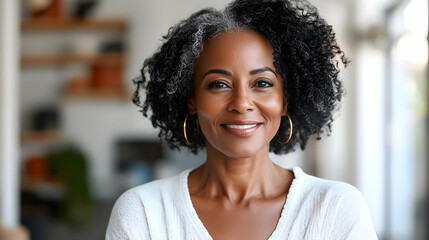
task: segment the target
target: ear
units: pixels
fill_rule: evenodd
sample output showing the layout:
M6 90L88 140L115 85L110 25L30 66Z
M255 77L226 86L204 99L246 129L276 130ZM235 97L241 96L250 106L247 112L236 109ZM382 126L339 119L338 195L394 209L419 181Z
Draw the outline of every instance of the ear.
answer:
M188 112L192 115L194 115L196 112L196 101L194 96L190 96L190 98L189 96L187 100L187 104Z
M286 116L288 104L289 104L289 97L287 96L285 97L286 99L284 102L282 114L282 116Z

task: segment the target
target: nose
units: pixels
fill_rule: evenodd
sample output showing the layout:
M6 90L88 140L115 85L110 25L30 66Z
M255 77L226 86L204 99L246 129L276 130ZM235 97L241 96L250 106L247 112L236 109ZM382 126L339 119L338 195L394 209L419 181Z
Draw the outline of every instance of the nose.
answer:
M254 106L251 95L250 90L245 87L240 87L235 89L234 89L227 107L228 107L228 111L233 111L239 113L243 113L254 110Z

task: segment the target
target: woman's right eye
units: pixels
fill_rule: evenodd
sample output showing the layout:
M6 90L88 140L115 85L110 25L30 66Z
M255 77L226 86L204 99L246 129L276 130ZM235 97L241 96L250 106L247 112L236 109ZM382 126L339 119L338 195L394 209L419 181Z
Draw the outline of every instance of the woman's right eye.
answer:
M208 85L208 89L220 89L227 88L228 86L225 82L219 81L214 81L216 82L212 82Z

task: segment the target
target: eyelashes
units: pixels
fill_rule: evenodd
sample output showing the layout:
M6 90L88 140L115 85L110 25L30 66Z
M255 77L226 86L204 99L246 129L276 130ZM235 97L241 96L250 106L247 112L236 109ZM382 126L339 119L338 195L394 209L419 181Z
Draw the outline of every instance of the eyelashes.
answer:
M273 85L275 84L270 81L266 80L259 80L261 81L257 81L255 85L256 87L261 88L267 88L275 86Z
M215 81L210 83L209 83L207 87L209 89L222 89L230 87L227 85L228 84L222 81Z
M266 79L257 79L253 84L252 88L262 89L274 87L274 83L270 80ZM226 89L231 88L231 87L228 82L224 81L217 80L217 81L210 82L207 86L208 89Z

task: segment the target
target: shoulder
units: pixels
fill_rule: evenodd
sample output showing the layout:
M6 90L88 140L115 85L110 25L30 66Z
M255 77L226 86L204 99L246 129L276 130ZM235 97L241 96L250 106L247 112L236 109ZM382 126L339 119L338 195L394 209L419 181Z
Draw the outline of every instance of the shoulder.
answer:
M128 206L132 205L137 204L141 206L153 203L159 203L160 198L164 198L175 197L172 195L176 194L177 190L180 189L180 185L183 179L184 174L190 170L186 170L178 175L173 177L157 180L141 185L132 188L123 193L118 199L115 204L115 206L121 206L123 205Z
M377 239L375 232L369 210L363 196L357 188L347 183L323 179L308 175L304 173L299 169L295 170L301 182L300 194L299 198L305 207L315 215L311 216L318 221L322 222L322 225L327 224L323 229L329 230L330 235L340 237L337 239Z
M358 189L350 184L343 182L324 179L309 175L305 173L299 168L294 168L294 173L297 179L300 183L298 184L300 189L299 188L299 193L307 197L311 196L315 197L319 200L325 199L326 200L333 201L338 203L344 200L354 200L355 202L359 202L364 201L362 196Z
M153 229L153 221L157 222L161 225L165 221L164 216L166 204L173 204L178 201L173 201L179 193L177 193L182 179L186 173L186 171L179 175L171 178L153 181L130 189L125 192L116 200L111 213L106 235L106 239L125 239L129 238L134 239L145 239L151 228Z
M330 213L334 215L339 215L344 214L351 216L355 213L360 214L365 213L369 213L365 200L359 190L351 184L343 182L324 179L308 175L302 172L302 181L301 198L314 201L314 205L318 205L318 208L326 211L326 213Z

